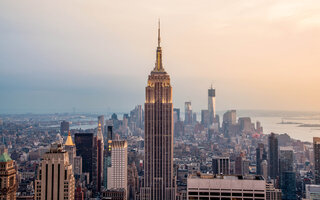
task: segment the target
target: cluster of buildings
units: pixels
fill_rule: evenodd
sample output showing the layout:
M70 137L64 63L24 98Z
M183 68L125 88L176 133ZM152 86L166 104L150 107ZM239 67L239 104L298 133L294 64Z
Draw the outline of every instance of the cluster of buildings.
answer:
M292 139L286 134L263 134L263 129L260 122L252 122L249 117L237 117L237 110L226 111L220 120L215 107L216 90L210 86L208 90L208 107L201 111L201 119L197 120L197 113L192 110L191 102L185 102L184 120L179 108L174 108L172 102L172 89L169 76L163 67L159 27L155 66L148 78L144 110L140 104L128 114L124 113L121 119L115 113L105 120L105 116L68 114L62 115L34 115L4 116L0 123L1 138L0 155L0 199L71 200L97 199L134 200L184 200L188 199L217 200L267 200L320 199L320 138L314 138L313 144ZM98 127L85 129L72 129L70 125L76 119L90 126L92 116L98 123ZM60 126L55 126L58 121Z

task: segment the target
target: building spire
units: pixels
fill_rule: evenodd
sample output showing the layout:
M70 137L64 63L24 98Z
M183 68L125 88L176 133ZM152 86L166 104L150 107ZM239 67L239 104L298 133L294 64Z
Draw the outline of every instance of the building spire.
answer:
M161 38L160 37L160 19L158 19L158 47L160 47Z
M156 60L155 67L153 71L154 72L164 72L164 70L162 64L162 50L160 45L161 41L160 32L160 18L158 21L158 43L156 55Z

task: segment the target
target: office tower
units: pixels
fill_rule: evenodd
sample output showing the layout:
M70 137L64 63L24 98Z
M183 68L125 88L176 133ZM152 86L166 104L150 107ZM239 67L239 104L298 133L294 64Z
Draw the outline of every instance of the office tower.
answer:
M192 111L191 102L185 102L185 118L184 123L187 124L192 124Z
M281 175L281 173L290 171L290 172L294 171L294 168L293 163L294 165L293 148L291 147L280 147L279 171L280 177Z
M313 137L314 156L314 166L315 180L315 184L320 184L320 137Z
M180 109L179 108L175 108L173 109L174 117L176 114L176 119L174 119L174 123L175 122L182 120L180 118Z
M108 129L107 132L107 142L109 140L113 140L113 126L108 126L107 129Z
M73 167L74 175L81 175L82 173L82 157L80 156L75 156L74 159L74 163Z
M258 143L258 145L256 149L256 174L258 175L262 175L261 164L261 163L263 160L267 160L267 153L264 147L264 144L262 143Z
M281 200L282 198L282 194L280 189L276 189L273 184L269 183L267 183L266 186L266 200Z
M17 185L16 182L16 172L14 164L14 162L6 152L5 152L1 154L0 159L0 199L3 200L15 200L16 198Z
M103 168L103 184L104 188L108 188L108 183L107 185L108 177L108 168L112 167L111 166L111 155L112 149L111 145L113 138L113 128L112 126L108 126L107 136L107 140L106 149L104 151L104 158L103 163L104 161Z
M102 182L103 184L103 171L104 153L104 141L103 137L102 126L99 121L97 135L97 182L98 180L97 187L97 188L100 193Z
M130 113L130 118L131 122L135 123L138 128L142 129L143 127L143 122L144 118L143 113L142 105L137 105Z
M136 167L135 162L132 162L132 164L128 165L128 186L127 191L128 195L127 195L129 199L131 199L135 200L136 198L136 194L139 190L139 177L138 172Z
M77 156L81 156L82 158L82 173L89 173L90 181L91 182L92 181L93 169L93 143L94 145L93 137L93 133L77 133L75 134L76 154Z
M249 161L244 158L244 155L240 154L242 155L237 156L235 160L235 174L238 175L248 175L249 173L249 163L250 165Z
M223 123L228 124L230 124L235 125L236 123L236 110L231 110L227 111L225 114L224 112L223 119Z
M210 122L209 118L210 120L209 115L209 111L207 110L201 110L201 124L205 126L208 126L209 124L209 120Z
M196 124L197 122L197 114L194 112L192 116L193 124Z
M98 125L99 123L101 128L102 134L105 134L105 128L104 119L104 115L100 115L99 117L98 115Z
M316 200L320 199L320 185L316 185L308 184L305 186L306 195L306 199L311 200Z
M62 121L60 125L60 131L61 135L67 135L69 131L69 122L65 121Z
M243 132L253 132L253 124L251 122L251 118L249 117L242 117L238 119L238 121L240 125L240 130Z
M144 176L144 186L141 190L142 199L163 200L161 199L171 200L175 200L175 180L173 176L173 115L172 92L172 88L170 84L170 77L165 71L162 64L162 51L160 45L160 26L158 32L158 38L157 57L155 67L148 78L148 84L146 88L145 115L145 153Z
M269 168L268 172L271 179L275 179L279 176L279 172L278 147L278 140L275 134L273 133L271 133L268 138L269 151L268 156L268 166Z
M121 141L113 140L111 144L111 165L108 169L107 174L108 172L107 187L108 190L112 190L117 189L117 190L124 189L126 194L127 194L127 142L125 141Z
M69 162L73 167L74 165L74 159L76 156L76 148L72 140L71 134L70 131L69 131L67 139L65 143L65 150L68 152ZM74 166L73 169L74 171Z
M199 174L193 174L188 176L187 183L187 199L220 199L224 200L231 199L266 199L266 181L260 176L245 176L227 175L223 175L203 174L197 173Z
M44 154L38 169L37 178L35 182L35 199L48 200L61 200L63 199L74 200L75 182L72 170L72 166L69 162L68 153L63 149L61 144L55 144L51 146L49 151Z
M211 126L214 122L215 116L216 116L215 103L215 89L212 88L212 84L210 89L208 89L208 106L209 118L209 122Z
M229 157L214 157L212 161L212 169L214 174L218 174L229 175L230 173L230 161Z
M293 200L297 199L296 192L296 176L295 172L291 172L287 171L286 172L282 172L281 177L280 183L280 187L282 191L282 199L285 200Z

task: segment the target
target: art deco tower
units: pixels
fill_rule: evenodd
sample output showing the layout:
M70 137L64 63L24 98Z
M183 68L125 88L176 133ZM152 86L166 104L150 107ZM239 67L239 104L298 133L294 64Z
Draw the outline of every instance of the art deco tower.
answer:
M162 64L162 51L160 45L160 23L159 21L158 36L158 45L156 53L156 60L155 67L148 78L148 84L146 88L145 113L145 154L144 177L144 183L141 193L141 199L164 200L171 200L175 199L175 182L173 176L173 115L172 92L172 88L170 84L170 77L165 71Z

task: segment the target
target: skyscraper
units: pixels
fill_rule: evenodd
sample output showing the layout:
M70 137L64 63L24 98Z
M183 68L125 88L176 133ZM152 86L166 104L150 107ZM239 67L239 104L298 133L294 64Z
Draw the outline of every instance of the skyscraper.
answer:
M108 167L108 172L107 189L124 189L127 196L128 193L127 188L127 142L125 141L119 141L115 140L110 144L111 148L111 165L112 166Z
M208 103L209 119L210 124L211 126L214 122L215 116L216 116L215 103L215 89L212 88L212 84L210 89L208 89Z
M184 119L185 124L192 124L193 120L192 119L192 109L191 102L185 102L185 121Z
M263 143L259 143L257 148L256 149L256 174L259 175L263 175L262 171L261 164L263 160L267 160L267 154Z
M271 133L268 138L269 151L268 156L269 154L268 160L268 164L269 170L268 170L270 178L273 179L277 178L278 175L279 177L279 168L278 151L278 140L275 134L273 133Z
M37 178L35 182L35 199L48 200L48 199L55 200L59 200L65 199L70 200L74 200L75 184L74 176L72 170L72 165L69 163L68 154L65 150L63 150L61 144L55 144L51 146L51 147L49 152L45 153L41 162L38 170L38 174Z
M104 152L104 141L103 137L102 126L100 122L98 123L97 140L97 183L97 188L100 193L101 186L103 181L103 170Z
M314 163L315 179L315 184L320 184L320 137L315 137L313 138L314 154Z
M158 35L158 45L156 53L156 61L155 66L148 78L148 84L146 88L145 115L145 154L144 177L144 184L142 189L141 187L141 195L142 199L164 200L162 199L171 200L175 200L175 181L173 177L173 114L172 93L172 89L169 76L164 69L162 63L162 51L160 45L160 24L159 22Z
M16 179L16 172L13 160L10 157L6 152L5 152L1 154L0 159L0 192L0 199L9 200L15 200L16 198L16 192L17 188Z
M82 158L82 172L85 173L89 173L90 179L90 181L92 181L93 169L93 143L94 145L93 137L93 133L76 133L75 136L76 152L77 156L81 156Z
M105 128L104 119L104 115L100 115L99 117L98 115L98 124L100 124L101 128L102 134L105 134Z

